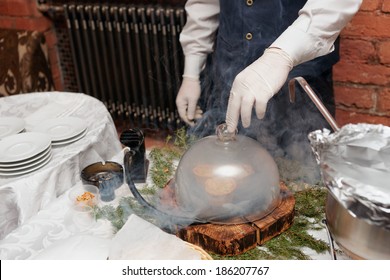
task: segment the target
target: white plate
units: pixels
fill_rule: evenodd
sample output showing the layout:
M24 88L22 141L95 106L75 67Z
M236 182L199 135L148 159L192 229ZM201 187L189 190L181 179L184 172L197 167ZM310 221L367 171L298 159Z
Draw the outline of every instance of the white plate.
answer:
M51 152L50 155L47 159L36 165L32 167L21 170L9 172L0 171L0 176L8 177L11 176L18 176L22 175L35 171L44 166L51 160L52 156Z
M44 162L50 157L51 157L51 151L50 149L48 153L47 153L42 157L36 160L26 164L17 166L7 167L0 167L0 172L5 173L15 172L22 171L28 169L33 168L38 165L39 165Z
M7 163L20 161L28 159L33 157L37 155L48 148L51 144L51 139L49 135L41 133L31 132L24 133L8 136L0 141L0 163Z
M50 153L51 153L51 146L50 146L42 152L37 154L37 155L32 157L25 160L9 163L0 163L0 169L3 168L11 168L16 167L25 166L29 164L37 161L40 160L45 157Z
M50 119L45 121L34 127L32 130L38 132L46 133L50 135L53 141L61 141L69 139L78 135L83 132L86 128L85 121L79 118L73 117L65 117L61 118Z
M1 117L0 120L0 139L10 135L17 134L24 130L25 126L25 122L23 119L15 117Z
M52 142L52 146L60 146L72 143L79 140L84 137L87 133L87 130L84 130L82 133L76 136L66 140L60 141L54 141Z

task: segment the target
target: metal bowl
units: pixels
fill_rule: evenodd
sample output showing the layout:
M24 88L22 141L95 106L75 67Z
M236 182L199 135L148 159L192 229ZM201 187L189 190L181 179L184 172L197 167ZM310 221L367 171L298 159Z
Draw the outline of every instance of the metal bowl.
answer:
M362 219L360 219L354 216L344 207L336 199L331 193L328 194L326 206L326 218L328 227L332 237L347 255L353 259L371 259L375 260L384 259L390 259L390 231L385 229L385 228L373 225Z

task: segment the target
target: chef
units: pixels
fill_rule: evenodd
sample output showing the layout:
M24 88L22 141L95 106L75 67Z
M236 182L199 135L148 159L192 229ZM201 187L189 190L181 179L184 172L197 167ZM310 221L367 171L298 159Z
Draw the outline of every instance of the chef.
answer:
M297 101L290 105L288 94L288 82L292 77L303 76L331 113L334 114L334 103L332 77L332 67L339 59L339 33L359 9L362 0L227 0L187 0L185 7L187 14L187 21L180 35L180 40L185 58L183 80L176 99L177 110L182 120L190 126L189 132L201 137L214 133L215 125L226 121L230 132L237 130L241 133L256 139L262 144L275 156L287 157L303 162L311 153L307 138L309 132L329 126L305 93L297 91Z

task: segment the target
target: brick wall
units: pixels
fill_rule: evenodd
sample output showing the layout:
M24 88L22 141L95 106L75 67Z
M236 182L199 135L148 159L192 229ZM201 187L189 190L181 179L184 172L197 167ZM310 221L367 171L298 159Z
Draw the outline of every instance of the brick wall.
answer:
M44 34L48 48L48 53L54 84L56 90L62 90L63 86L61 77L58 53L56 46L56 36L51 21L47 18L43 16L41 12L37 10L36 0L0 0L0 29L25 30L39 31Z
M341 60L335 67L334 71L335 89L335 95L337 107L336 114L336 120L341 125L348 123L356 123L360 122L371 123L381 123L386 125L390 125L390 0L364 0L360 10L353 19L342 32L341 51Z
M342 32L341 49L341 59L334 69L335 90L337 107L336 114L336 119L339 125L361 122L390 124L390 0L364 0L361 8L358 13ZM57 39L50 20L43 16L37 9L35 0L0 0L0 28L36 30L44 33L49 47L49 58L56 90L63 90L63 85L56 46Z

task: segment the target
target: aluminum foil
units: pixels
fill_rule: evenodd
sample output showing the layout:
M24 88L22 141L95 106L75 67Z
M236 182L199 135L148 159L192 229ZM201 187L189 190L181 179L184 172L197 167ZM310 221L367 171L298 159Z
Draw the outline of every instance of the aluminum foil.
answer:
M339 131L332 133L328 129L314 131L309 134L309 139L317 161L320 166L322 177L327 187L338 201L355 217L366 220L367 222L390 230L390 127L381 125L361 124L349 124L342 127Z

